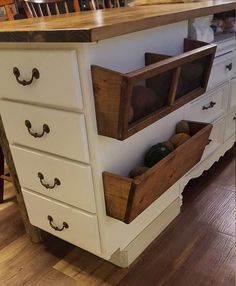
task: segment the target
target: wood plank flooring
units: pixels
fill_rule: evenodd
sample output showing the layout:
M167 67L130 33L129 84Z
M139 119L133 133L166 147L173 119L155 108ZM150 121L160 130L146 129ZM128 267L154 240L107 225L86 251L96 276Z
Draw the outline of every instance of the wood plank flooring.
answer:
M235 171L236 147L226 153L224 157L209 170L203 174L200 178L192 180L187 186L184 192L184 202L181 213L159 238L153 242L135 263L126 269L121 269L105 261L54 237L50 236L45 244L32 244L26 236L14 197L13 190L10 184L6 183L6 192L5 203L0 206L0 286L16 286L20 285L39 286L55 285L70 286L78 285L83 286L111 286L115 285L126 286L235 286L235 186Z

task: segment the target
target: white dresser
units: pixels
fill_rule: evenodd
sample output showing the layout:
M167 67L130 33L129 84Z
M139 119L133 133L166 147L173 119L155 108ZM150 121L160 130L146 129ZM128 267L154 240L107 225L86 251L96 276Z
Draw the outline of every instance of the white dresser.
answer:
M76 44L32 44L0 45L0 99L0 110L19 178L30 221L34 225L75 245L122 266L127 266L143 251L180 212L183 188L191 178L198 176L222 156L233 144L235 140L236 82L235 51L235 41L226 41L218 46L230 47L228 51L218 49L211 75L208 89L206 93L127 139L122 141L98 135L96 121L91 73L91 65L100 65L122 72L126 72L143 66L143 52L156 52L174 55L181 52L183 39L188 35L188 21L173 24L104 40L98 43ZM210 136L210 143L206 148L201 161L134 220L129 225L106 215L102 175L104 171L113 172L119 175L127 175L132 168L139 165L147 148L156 142L165 141L174 133L176 123L184 119L213 123L213 129Z

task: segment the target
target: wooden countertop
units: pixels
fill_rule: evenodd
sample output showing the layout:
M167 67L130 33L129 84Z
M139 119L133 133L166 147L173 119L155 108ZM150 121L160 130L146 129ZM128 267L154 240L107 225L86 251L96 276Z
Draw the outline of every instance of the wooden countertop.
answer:
M125 34L168 24L184 20L191 18L204 16L225 11L236 9L236 0L202 0L204 1L189 3L167 4L140 6L120 8L74 13L67 15L53 16L49 17L20 20L9 22L0 22L0 42L93 42Z

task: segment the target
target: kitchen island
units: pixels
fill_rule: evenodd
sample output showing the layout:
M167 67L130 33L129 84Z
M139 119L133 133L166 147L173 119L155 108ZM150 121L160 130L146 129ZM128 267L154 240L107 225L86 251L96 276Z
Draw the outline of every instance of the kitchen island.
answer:
M236 83L235 74L235 38L233 34L217 43L216 57L214 43L203 46L183 39L188 38L188 19L235 9L236 1L202 1L202 2L113 9L34 19L3 23L0 30L1 90L0 112L19 179L30 222L35 226L123 267L127 266L152 242L179 213L182 202L182 191L189 180L200 175L222 156L235 142ZM152 115L131 125L127 122L127 112L130 102L130 85L125 85L122 80L147 80L151 77L159 75L159 70L168 71L173 68L175 81L170 82L172 96L179 90L177 85L183 66L204 58L204 81L175 102L172 97L162 115ZM175 124L182 120L205 122L193 135L187 149L193 151L188 153L181 149L164 162L171 172L158 178L162 169L154 166L146 177L142 177L141 190L137 186L138 202L134 200L136 192L132 193L135 183L128 176L130 170L142 164L144 154L151 145L167 140L174 132ZM145 63L145 53L162 55L162 60L149 64ZM191 154L200 149L204 153L199 160L193 159ZM156 190L154 185L161 181Z

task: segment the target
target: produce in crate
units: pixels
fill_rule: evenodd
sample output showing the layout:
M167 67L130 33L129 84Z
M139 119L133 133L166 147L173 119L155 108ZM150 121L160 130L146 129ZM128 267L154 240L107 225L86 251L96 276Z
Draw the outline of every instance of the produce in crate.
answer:
M157 109L161 104L160 99L152 89L139 85L133 87L132 100L132 106L134 115L133 116L133 120L137 120L151 113Z
M174 135L170 138L170 142L174 145L174 148L176 148L187 141L191 136L189 134L183 133L179 133Z
M181 120L180 122L176 124L176 134L181 133L191 134L190 133L190 128L188 122L184 120Z
M179 146L185 142L190 138L191 138L190 133L190 127L187 121L183 120L176 124L176 134L172 135L169 141L161 142L163 143L158 143L154 145L146 152L145 157L145 163L147 167L141 166L142 167L137 167L131 170L129 174L130 179L131 178L135 178L141 175L145 172L151 167L153 166L164 158L177 148Z
M173 148L169 145L171 144L166 144L164 141L163 143L159 143L155 145L152 146L145 155L145 161L147 166L150 167L154 166L154 165L165 157L173 151Z

